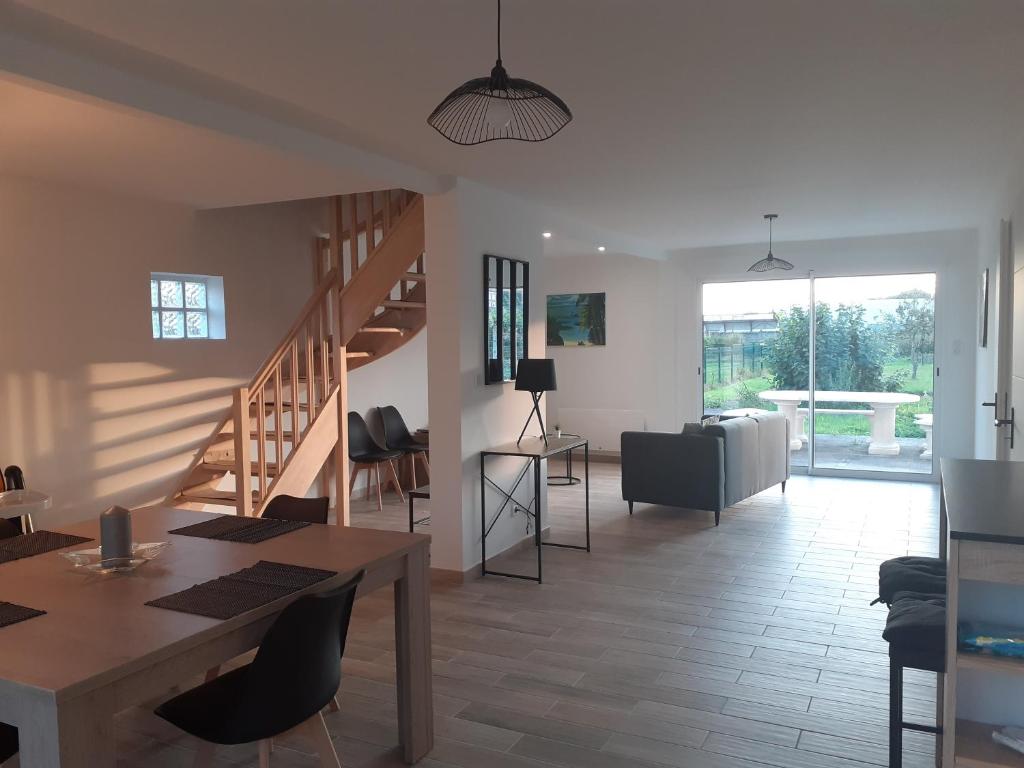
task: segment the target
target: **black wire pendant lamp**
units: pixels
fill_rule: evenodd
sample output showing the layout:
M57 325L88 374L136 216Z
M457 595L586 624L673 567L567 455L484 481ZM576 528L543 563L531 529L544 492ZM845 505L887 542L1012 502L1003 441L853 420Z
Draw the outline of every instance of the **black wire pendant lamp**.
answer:
M775 269L792 270L795 266L786 260L775 257L772 252L772 229L773 221L778 218L778 214L765 214L764 217L769 223L769 251L766 257L756 262L748 268L747 272L765 272Z
M497 32L498 46L498 57L489 77L472 79L450 93L435 109L426 121L448 140L461 145L472 145L498 140L511 140L538 142L551 138L572 120L572 113L566 104L549 90L528 80L509 77L502 64L501 53L501 0L498 0Z

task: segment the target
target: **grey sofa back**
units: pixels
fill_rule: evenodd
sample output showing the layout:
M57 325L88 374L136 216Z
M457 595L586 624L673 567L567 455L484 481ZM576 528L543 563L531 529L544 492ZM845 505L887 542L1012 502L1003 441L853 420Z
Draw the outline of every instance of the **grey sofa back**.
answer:
M699 509L720 510L725 506L724 446L722 440L713 436L650 432L625 432L621 434L622 488L624 499L671 506L686 506Z
M725 473L725 506L730 506L758 492L759 476L759 455L758 423L751 418L741 417L727 420L705 427L704 433L721 438L724 443Z

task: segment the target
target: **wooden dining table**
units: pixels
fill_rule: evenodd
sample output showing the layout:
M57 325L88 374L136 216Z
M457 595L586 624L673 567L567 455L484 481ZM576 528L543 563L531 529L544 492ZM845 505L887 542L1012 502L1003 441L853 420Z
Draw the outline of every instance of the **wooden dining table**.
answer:
M167 534L171 530L215 516L161 506L134 511L132 517L135 542L173 542L159 557L128 574L100 575L77 568L54 551L0 565L0 600L46 611L45 615L0 628L0 721L19 727L21 768L115 768L114 714L127 708L156 699L188 679L257 647L267 629L283 608L300 594L331 589L361 569L366 571L358 596L393 585L394 596L399 737L406 762L415 763L433 747L429 575L429 535L314 524L254 545ZM220 620L148 606L146 602L255 564L260 559L337 571L337 576L229 620ZM97 539L69 550L99 546L98 521L50 529Z

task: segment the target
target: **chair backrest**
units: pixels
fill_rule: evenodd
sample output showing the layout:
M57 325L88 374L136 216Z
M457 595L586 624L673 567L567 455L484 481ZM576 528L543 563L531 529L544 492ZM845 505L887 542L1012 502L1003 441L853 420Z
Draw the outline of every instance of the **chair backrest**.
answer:
M364 575L362 571L343 585L331 591L301 597L285 608L268 630L250 667L245 694L234 716L236 723L247 732L282 733L304 722L325 707L337 693L341 677L341 661L357 588Z
M383 450L373 438L365 421L361 415L351 410L348 414L348 424L349 432L348 439L350 456L356 456Z
M414 441L402 416L395 406L390 405L377 408L382 423L386 446L390 449L403 447Z
M275 497L269 502L262 515L263 518L324 524L328 523L329 497L303 498L282 494Z

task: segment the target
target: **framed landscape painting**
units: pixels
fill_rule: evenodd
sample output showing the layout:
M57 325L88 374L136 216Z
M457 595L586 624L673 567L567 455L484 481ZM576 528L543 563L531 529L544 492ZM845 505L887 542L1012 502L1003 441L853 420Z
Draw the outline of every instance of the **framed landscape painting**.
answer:
M604 346L606 342L605 293L586 293L582 294L547 295L547 346Z

